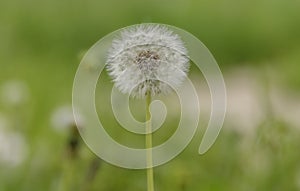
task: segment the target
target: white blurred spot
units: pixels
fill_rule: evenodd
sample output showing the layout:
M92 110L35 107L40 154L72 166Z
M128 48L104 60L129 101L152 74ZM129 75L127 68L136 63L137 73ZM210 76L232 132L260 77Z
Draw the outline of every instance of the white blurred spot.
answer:
M26 159L27 153L27 145L23 136L20 134L14 132L10 132L0 127L0 163L2 163L6 165L14 167L20 164Z
M27 101L29 97L29 91L27 86L24 82L20 81L9 81L5 83L4 83L1 88L1 96L2 102L8 105L15 106L19 105Z
M228 127L233 128L239 132L247 134L258 126L261 122L263 120L264 114L261 108L260 100L259 83L255 75L255 71L247 69L239 69L223 75L225 80L227 95L227 107L225 119L225 123L232 124ZM194 84L197 89L200 104L202 120L208 121L211 113L211 95L208 86L204 83L204 79L200 78L198 79L203 81L197 81L197 79L193 77Z
M65 106L58 107L53 113L51 118L51 122L54 128L58 130L68 129L69 128L76 124L77 121L77 127L82 127L82 119L77 119L76 123L75 120L73 113L72 107L69 105L63 105Z
M226 85L227 91L227 97L228 101L226 117L229 123L233 124L231 127L242 133L249 133L261 124L265 117L265 111L262 107L261 92L261 84L260 80L257 76L257 71L252 69L246 68L244 69L239 69L225 76Z
M246 135L246 134L253 133L256 128L271 116L277 117L275 119L283 120L292 126L300 128L300 94L297 92L292 90L288 90L279 84L275 82L277 78L278 73L272 73L269 68L264 72L262 68L240 67L223 74L225 79L227 94L227 108L225 122L226 126ZM201 116L206 120L209 118L211 110L211 96L208 88L203 79L192 78L198 93L201 111Z

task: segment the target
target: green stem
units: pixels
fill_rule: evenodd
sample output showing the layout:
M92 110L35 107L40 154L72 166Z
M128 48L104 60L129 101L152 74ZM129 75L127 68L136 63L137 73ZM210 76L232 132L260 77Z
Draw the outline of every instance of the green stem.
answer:
M154 186L153 173L153 169L152 165L153 161L152 156L152 135L151 131L152 127L151 122L150 106L151 100L151 95L148 91L146 99L146 136L145 143L147 151L147 164L148 168L147 169L147 191L154 191Z

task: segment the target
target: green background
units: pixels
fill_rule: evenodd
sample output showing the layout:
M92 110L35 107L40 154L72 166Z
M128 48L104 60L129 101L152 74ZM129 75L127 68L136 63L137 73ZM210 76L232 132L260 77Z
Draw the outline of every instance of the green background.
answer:
M75 158L68 154L68 142L72 132L67 128L58 131L51 122L51 117L57 108L71 104L72 85L76 70L83 55L95 42L110 32L129 25L145 22L163 23L176 26L192 33L206 45L215 57L223 73L228 89L228 117L214 146L204 155L198 155L197 150L207 124L207 116L200 117L199 130L191 143L182 154L167 164L154 169L156 190L173 191L188 191L209 190L213 191L234 190L248 191L257 190L265 191L300 190L300 183L299 122L297 115L300 109L299 101L300 95L300 1L294 0L221 0L215 1L193 0L112 0L108 1L34 0L0 0L0 85L1 89L0 116L0 191L69 190L120 190L125 191L146 190L146 173L142 170L129 170L116 167L97 159L81 140L78 154ZM110 133L123 141L136 146L143 142L143 137L125 136L123 131L119 131L109 106L108 94L112 84L108 76L104 74L100 79L98 94L97 106L99 114L103 114ZM166 125L171 129L164 128L161 135L153 135L157 145L171 135L178 122L178 115L167 119ZM18 88L14 94L21 94L20 102L13 104L9 101L12 96L7 95L7 88L16 82L26 89ZM203 84L204 80L196 66L192 66L190 75L196 84ZM142 120L141 111L143 102L132 103L133 112ZM250 92L260 95L252 99L258 105L255 111L251 106ZM89 175L94 163L99 164L93 177ZM260 120L253 121L252 114L260 113ZM241 120L241 115L248 116L250 120ZM275 102L277 97L281 97L280 103Z

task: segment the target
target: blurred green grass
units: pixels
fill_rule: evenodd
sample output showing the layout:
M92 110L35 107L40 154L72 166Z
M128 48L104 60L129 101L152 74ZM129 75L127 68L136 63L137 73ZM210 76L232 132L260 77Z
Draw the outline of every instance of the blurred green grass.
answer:
M9 120L9 131L20 133L25 138L28 149L26 159L21 164L12 167L0 162L0 191L39 190L57 190L61 180L64 163L68 163L65 158L65 146L68 136L68 132L58 132L52 128L51 116L56 107L71 103L72 82L78 65L84 52L103 36L119 28L142 22L159 22L177 26L190 32L200 39L212 52L225 74L237 67L248 66L255 67L258 73L265 70L266 64L274 74L276 83L299 92L300 82L299 71L300 53L300 1L293 0L215 1L180 0L168 1L149 0L142 1L134 0L122 1L118 0L104 1L72 1L0 0L0 86L11 80L20 80L28 85L30 96L26 103L18 106L7 106L5 99L0 104L0 114ZM181 155L169 163L155 169L156 190L212 190L216 191L221 190L300 190L299 143L299 130L271 115L256 129L253 135L243 135L229 128L233 122L226 123L215 145L206 155L198 156L196 152L205 126L205 121L200 124L201 128L192 143ZM91 190L145 190L145 171L119 169L103 162L95 179L91 184ZM94 156L82 142L81 159L74 167L80 183L86 175L88 166ZM107 114L109 126L116 126L116 122ZM115 129L111 129L115 136L123 136ZM176 126L175 122L170 119L167 125ZM164 138L170 134L164 130ZM108 83L105 88L109 89L112 84ZM192 69L193 76L199 74ZM104 76L104 81L109 82L108 78ZM98 99L101 106L102 99ZM261 82L263 89L265 83Z

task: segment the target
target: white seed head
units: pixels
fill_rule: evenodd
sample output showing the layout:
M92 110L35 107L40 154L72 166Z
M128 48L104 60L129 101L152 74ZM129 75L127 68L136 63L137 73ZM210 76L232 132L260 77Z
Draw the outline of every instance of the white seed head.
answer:
M181 38L171 30L164 26L156 24L141 24L123 30L120 35L113 40L112 45L108 52L107 63L107 69L117 88L124 93L129 93L134 97L138 97L143 98L148 92L152 95L163 93L166 94L173 88L178 87L184 80L186 78L189 67L189 60L187 56L187 51Z

